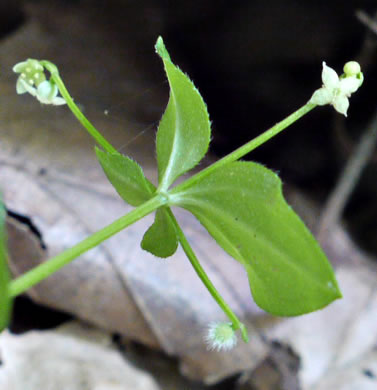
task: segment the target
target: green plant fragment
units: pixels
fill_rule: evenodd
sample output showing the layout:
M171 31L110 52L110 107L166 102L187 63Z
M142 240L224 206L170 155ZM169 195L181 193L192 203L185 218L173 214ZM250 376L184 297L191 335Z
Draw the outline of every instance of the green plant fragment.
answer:
M178 245L178 240L174 225L170 219L166 208L163 207L156 210L155 221L146 232L141 243L141 248L147 251L158 257L165 258L171 256L176 252Z
M240 262L246 269L253 298L260 307L271 314L282 316L291 316L305 314L322 308L341 296L333 270L325 255L314 238L301 220L284 200L282 193L282 185L278 176L266 168L256 163L237 161L229 164L207 175L191 187L181 192L172 190L170 197L172 203L182 207L193 213L223 249Z
M154 185L146 179L141 167L134 161L128 157L119 153L108 153L96 147L95 149L97 157L108 179L125 202L133 206L139 206L151 198L154 193L155 189Z
M155 47L157 52L163 60L164 66L170 87L170 95L167 107L159 125L156 142L159 178L159 189L166 191L171 184L181 175L196 166L207 152L210 140L210 121L206 106L200 94L188 77L177 67L171 62L170 57L164 45L162 38L159 37Z
M7 237L6 239L5 224L6 213L0 194L0 332L7 327L9 323L12 303L12 300L9 295L10 274L8 268Z

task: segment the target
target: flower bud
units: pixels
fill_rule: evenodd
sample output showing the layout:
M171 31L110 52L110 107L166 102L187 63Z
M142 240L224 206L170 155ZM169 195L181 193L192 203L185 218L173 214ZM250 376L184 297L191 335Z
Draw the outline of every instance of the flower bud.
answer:
M43 70L45 70L40 61L32 58L14 65L13 70L14 72L19 74L16 85L16 90L18 94L23 94L27 92L38 99L41 103L46 104L60 105L67 104L64 98L58 96L58 87L51 80L47 80Z
M345 74L347 77L352 76L356 76L361 72L361 68L358 62L354 61L349 61L344 65L343 70Z

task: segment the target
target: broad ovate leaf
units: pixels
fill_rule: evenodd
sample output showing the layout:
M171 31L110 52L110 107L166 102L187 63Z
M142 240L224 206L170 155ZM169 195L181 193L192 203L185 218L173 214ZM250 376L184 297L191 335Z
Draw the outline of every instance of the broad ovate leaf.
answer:
M178 244L178 240L174 225L170 218L166 207L161 207L156 211L155 220L151 227L146 232L141 243L142 248L147 251L158 257L165 258L171 256L176 252Z
M5 222L6 214L4 206L2 202L1 193L0 196L0 332L7 327L9 322L10 318L11 307L12 301L9 295L10 274L8 268L8 262L7 241L5 229Z
M110 153L102 150L96 147L96 151L97 157L108 179L122 198L129 204L133 206L138 206L150 199L155 191L155 187L145 177L141 167L134 161L126 156L119 153Z
M157 52L163 61L170 88L170 96L167 108L160 122L157 134L157 154L159 178L159 188L165 190L181 175L196 166L207 152L210 140L210 121L206 106L200 94L188 77L176 66L172 62L161 37L159 37L155 47Z
M287 316L299 315L320 309L341 296L332 268L323 252L314 238L300 219L283 198L281 181L275 173L258 164L250 162L233 162L217 170L213 171L198 181L191 187L179 193L179 187L172 190L171 197L172 203L189 210L205 227L222 248L241 263L246 269L252 294L255 301L262 309L274 315Z

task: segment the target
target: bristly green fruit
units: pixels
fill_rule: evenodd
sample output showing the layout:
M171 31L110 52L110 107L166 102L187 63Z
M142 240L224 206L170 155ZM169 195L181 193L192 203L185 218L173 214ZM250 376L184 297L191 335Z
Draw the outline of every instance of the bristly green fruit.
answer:
M222 248L243 265L248 275L251 291L255 301L261 308L272 314L282 316L291 316L303 314L320 309L341 296L332 268L319 245L300 219L285 201L281 189L281 182L276 174L259 164L248 162L234 162L209 174L190 188L174 194L174 188L170 196L173 203L186 209L195 215Z

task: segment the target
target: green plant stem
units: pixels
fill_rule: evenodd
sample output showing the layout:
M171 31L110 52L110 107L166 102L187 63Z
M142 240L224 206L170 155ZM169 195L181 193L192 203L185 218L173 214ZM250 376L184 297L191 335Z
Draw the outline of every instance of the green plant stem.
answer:
M157 194L156 196L144 203L127 214L116 220L109 225L91 235L71 248L43 263L24 274L11 282L9 289L11 297L16 297L41 281L51 275L76 258L85 252L91 249L120 231L167 203L167 197Z
M157 193L155 197L151 199L124 216L67 250L12 281L9 288L10 296L15 297L46 278L85 252L147 215L161 206L168 204L168 197ZM177 186L169 193L173 194L190 187L214 170L224 165L237 160L244 156L276 135L313 109L315 105L308 103L268 130L210 166ZM209 292L231 321L234 330L241 330L243 340L248 343L248 334L245 326L222 298L210 280L202 267L179 225L170 209L168 209L169 215L175 227L180 244L197 274L207 288ZM62 96L66 101L72 112L87 131L103 149L111 154L118 151L108 142L83 114L74 102L63 82L55 65L48 61L40 61L51 74L51 79L57 86Z
M240 147L234 151L186 180L172 189L171 194L180 192L192 186L208 174L224 165L235 161L241 158L269 140L275 136L316 107L314 104L307 103L307 104L298 109L286 118L269 129L257 137Z
M210 280L199 262L195 254L188 241L170 208L168 208L168 212L169 216L175 227L178 239L185 253L193 267L195 271L210 293L215 300L224 312L228 317L232 323L232 326L235 331L239 329L241 330L242 337L245 342L249 341L247 330L244 324L240 321L236 315L224 300Z
M48 69L51 74L51 78L58 88L60 93L67 103L72 112L83 126L99 145L103 147L103 149L110 153L118 152L102 135L91 123L83 114L74 102L63 82L55 65L45 60L39 62Z

